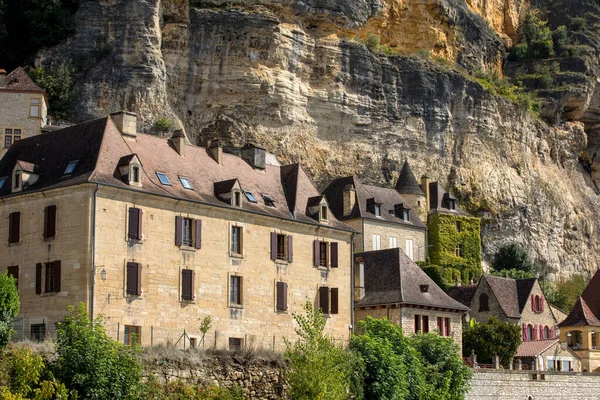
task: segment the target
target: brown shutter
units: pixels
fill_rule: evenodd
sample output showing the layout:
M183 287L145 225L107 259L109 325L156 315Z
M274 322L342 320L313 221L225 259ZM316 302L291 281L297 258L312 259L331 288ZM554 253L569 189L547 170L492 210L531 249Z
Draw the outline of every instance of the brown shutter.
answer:
M45 207L44 230L44 238L50 238L55 236L56 230L56 205L53 205Z
M287 239L288 255L287 253L288 258L288 262L290 262L294 261L294 243L292 237L292 235L288 235Z
M277 233L275 232L271 232L270 237L270 259L272 260L276 260L277 258Z
M319 290L319 306L324 314L329 314L329 288L325 286L326 287L320 287Z
M331 264L331 268L338 268L338 244L337 242L334 242L330 243L330 254Z
M20 238L20 212L14 212L9 215L9 243L15 243L19 242Z
M182 272L182 299L185 300L192 300L193 286L193 271L188 269L183 269Z
M137 239L140 240L142 239L142 221L143 211L142 209L138 209L138 235Z
M142 287L142 265L141 263L137 263L137 282L136 293L138 296L141 295Z
M15 284L18 290L18 283L19 271L19 267L17 266L9 266L7 269L7 271L8 275L13 277L15 280Z
M126 294L139 295L141 294L141 273L142 267L140 263L135 263L131 262L127 264L127 273Z
M197 249L201 249L202 233L202 221L196 218L195 223L195 235L194 239L195 243L195 248Z
M41 294L42 288L42 265L41 263L37 263L36 266L36 277L35 275L36 283L36 294Z
M176 216L175 238L175 243L178 247L182 245L182 217L180 216Z
M142 217L142 210L138 208L130 207L129 210L128 238L132 239L141 240L142 232L141 233Z
M287 309L287 283L281 282L277 282L276 286L277 306L277 310L280 311L286 311Z
M61 291L61 261L56 261L52 263L53 273L53 280L54 278L53 286L54 292L58 293L59 292Z
M313 246L313 252L314 250L313 257L313 263L315 267L318 267L320 264L320 241L316 240L315 239Z
M338 288L331 288L331 314L338 314L339 310L338 293Z

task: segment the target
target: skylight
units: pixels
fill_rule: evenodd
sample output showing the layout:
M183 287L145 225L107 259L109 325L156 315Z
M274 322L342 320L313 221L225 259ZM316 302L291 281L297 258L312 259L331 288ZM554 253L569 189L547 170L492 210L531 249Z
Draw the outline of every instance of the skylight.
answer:
M72 174L75 169L78 163L78 160L74 160L69 162L65 170L63 175Z
M263 199L265 203L265 205L272 207L274 207L274 201L270 196L266 194L262 194Z
M156 174L161 184L170 186L171 184L166 174L161 172L156 172Z
M257 203L257 201L254 195L249 191L244 191L244 193L249 201L253 203Z
M4 177L0 178L0 189L2 188L7 180L7 177Z
M193 190L193 188L188 178L179 176L179 179L183 187L187 189ZM161 182L162 184L162 179ZM160 177L159 178L160 180ZM168 179L167 180L168 182Z

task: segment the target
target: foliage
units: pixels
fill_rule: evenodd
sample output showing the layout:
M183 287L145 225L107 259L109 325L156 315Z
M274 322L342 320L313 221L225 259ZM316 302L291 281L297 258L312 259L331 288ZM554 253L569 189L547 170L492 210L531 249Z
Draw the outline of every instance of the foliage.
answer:
M485 88L489 92L493 95L503 97L518 105L524 109L529 110L533 115L537 115L541 109L541 103L537 96L537 92L527 92L520 86L513 85L507 78L500 78L497 72L486 74L481 72L477 72L471 77Z
M487 323L477 323L472 327L463 327L463 355L469 356L473 350L477 356L477 361L481 363L491 363L493 356L498 355L503 364L507 364L514 355L522 340L521 335L521 328L516 324L509 322L503 322L494 317L491 317Z
M323 333L326 321L321 311L314 311L312 303L307 300L302 314L294 313L293 317L298 326L296 332L300 338L293 345L287 341L285 354L289 361L289 365L285 371L285 376L290 388L290 396L297 400L324 400L347 399L351 392L357 399L362 398L362 365L359 359L349 352L345 351L341 345L337 345L331 337Z
M411 343L418 353L422 362L425 367L425 380L431 385L432 389L427 399L463 400L469 389L472 374L470 370L461 359L459 346L455 344L451 338L443 337L433 333L426 333L424 334L418 334L411 337Z
M56 350L58 358L55 363L56 376L70 388L77 390L81 397L88 398L106 398L135 399L139 398L142 367L139 349L137 346L125 346L109 338L104 330L101 317L93 320L87 312L84 304L80 303L77 309L69 307L69 314L58 326L56 341Z
M155 127L158 132L166 132L170 130L173 124L172 120L166 117L160 117L156 120L155 125Z
M32 70L29 74L32 79L37 85L46 90L49 102L49 112L55 119L61 119L65 117L70 110L70 105L74 83L72 75L73 71L69 62L65 61L57 65L47 68L40 66Z
M587 285L587 279L582 275L576 274L569 277L571 278L561 280L554 285L547 285L545 289L545 294L549 302L556 307L568 313L572 309L576 302L578 297L581 296Z
M201 320L199 329L202 334L201 341L202 344L204 344L205 336L207 332L211 329L212 325L212 319L210 316L206 316Z
M571 30L576 31L582 31L586 29L587 28L587 24L586 20L582 17L577 17L572 19L571 20L569 26Z
M460 271L463 283L469 283L473 278L481 276L482 272L481 267L481 250L480 227L480 220L475 217L462 216L442 214L430 214L428 223L429 227L428 235L430 250L429 255L430 263L436 265L447 268L452 268ZM459 244L462 246L462 257L456 256L456 249ZM457 228L457 222L460 223L460 233Z
M530 271L525 271L514 268L510 269L508 269L497 271L491 271L491 275L506 277L514 279L526 279L533 278L534 274Z
M509 59L513 61L518 61L539 59L543 59L555 56L554 47L554 43L551 29L547 25L547 21L542 19L540 10L536 9L531 9L521 27L521 40L510 50Z
M0 275L0 350L7 345L13 333L12 324L14 318L18 315L20 307L19 294L16 285L15 279L11 276L9 276L7 271Z
M441 267L437 265L421 265L421 267L426 274L441 288L445 291L451 287L456 286L457 282L461 282L462 280L461 274L460 270L454 268L446 267Z
M0 4L0 47L3 51L2 59L4 68L10 70L24 63L34 55L40 49L58 44L75 32L75 25L73 17L79 6L79 0L2 0Z
M236 386L231 389L223 388L225 387L208 386L190 385L183 381L178 380L170 381L164 384L159 383L152 375L146 384L143 398L150 400L242 400L243 396L240 388Z
M531 272L533 268L533 265L526 250L518 243L513 242L501 246L493 257L492 265L495 271L500 271L502 276L506 270L507 271L514 269L526 272Z
M364 40L358 40L361 42L373 53L383 54L389 56L395 55L397 54L396 50L385 44L381 43L380 37L374 33L370 32Z

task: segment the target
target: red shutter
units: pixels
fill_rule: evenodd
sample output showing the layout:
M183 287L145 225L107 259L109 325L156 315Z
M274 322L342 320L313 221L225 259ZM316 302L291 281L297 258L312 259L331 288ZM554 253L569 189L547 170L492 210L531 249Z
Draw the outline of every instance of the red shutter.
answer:
M541 325L539 326L540 334L540 339L547 339L549 338L545 337L545 330L543 325Z
M338 268L338 243L333 241L330 245L331 268Z
M533 329L533 340L538 340L538 326L534 326Z
M555 333L555 329L553 326L550 330L550 338L553 339L554 339Z
M195 223L195 239L194 237L195 243L195 248L197 249L201 249L202 233L202 221L196 218Z
M271 232L270 237L270 259L272 260L276 260L277 258L277 233L275 232Z
M533 295L531 295L531 303L532 311L536 312L535 296Z
M9 215L9 243L15 243L19 242L20 238L20 212L14 212Z
M329 288L325 286L319 288L319 306L324 314L329 314Z
M441 337L442 336L444 335L443 324L443 317L437 317L437 327L438 333Z
M36 286L36 294L41 294L42 288L41 279L42 281L42 265L41 263L37 263L36 266L36 274L35 278Z
M182 217L180 216L176 216L175 238L175 243L178 247L182 245Z
M56 261L52 263L53 273L53 280L54 278L53 286L54 292L58 293L59 292L61 291L61 261Z
M56 230L56 205L52 205L45 207L44 224L44 238L50 238L55 236Z
M331 288L331 314L338 314L339 312L339 306L338 295L339 291L338 288Z
M445 336L450 336L451 321L450 318L445 318Z
M288 262L291 263L293 262L293 237L290 235L287 236L288 255Z
M320 264L320 241L316 240L315 240L313 244L313 263L315 267L318 267Z
M8 276L10 276L14 278L15 280L15 284L18 290L19 267L17 266L9 266L7 269Z
M280 311L286 311L287 309L287 283L281 282L277 282L276 286L277 306L277 310Z
M523 323L522 326L522 335L523 341L524 341L528 340L527 335L527 328L526 324Z
M544 303L545 301L544 296L541 296L540 299L540 311L544 312Z
M428 333L429 331L429 317L425 315L423 315L422 318L423 322L422 323L423 327L422 328L424 333Z

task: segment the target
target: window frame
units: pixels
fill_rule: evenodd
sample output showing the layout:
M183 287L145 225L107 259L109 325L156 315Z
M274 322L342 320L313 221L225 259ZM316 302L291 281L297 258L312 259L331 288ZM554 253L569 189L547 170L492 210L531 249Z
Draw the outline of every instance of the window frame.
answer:
M42 342L45 340L46 334L46 324L44 323L40 323L36 324L31 324L30 327L30 339L35 342ZM40 330L36 329L36 333L34 333L34 327L37 328L41 328Z
M328 209L327 205L322 204L320 207L320 214L319 212L320 221L326 222L329 220L328 215Z
M405 239L406 253L406 254L410 259L414 261L414 240L412 239Z
M13 186L12 190L15 191L22 190L23 182L22 175L23 177L22 171L18 170L13 173Z
M230 255L239 257L243 255L243 227L238 225L231 225L230 230ZM233 233L237 231L237 235Z
M170 181L166 173L157 171L155 173L160 183L165 186L172 186Z
M41 113L42 107L42 102L40 98L32 97L29 102L29 114L28 118L42 119ZM33 109L37 109L37 115L32 115L32 111ZM37 101L37 103L34 102Z
M191 247L194 245L194 219L187 217L182 217L182 230L181 234L182 246Z
M13 143L13 128L5 128L4 131L4 148L6 149L11 147Z
M374 251L381 250L381 235L379 234L373 234L372 237L372 250Z
M181 176L178 177L181 184L185 189L190 190L194 190L189 178Z
M464 250L462 244L463 243L457 243L455 249L455 256L457 257L464 258Z
M13 244L20 243L21 239L21 216L19 211L9 213L9 230L8 243Z
M265 206L271 207L275 207L275 202L273 198L270 195L262 193L261 195L263 199Z
M398 238L394 236L389 236L388 239L388 244L390 249L397 248L398 248Z
M249 201L252 203L258 203L256 198L251 191L244 190L244 194L248 200Z
M239 275L229 275L229 291L228 295L229 299L228 304L229 302L229 307L234 308L239 308L243 307L243 277Z
M142 330L142 326L130 325L124 325L124 345L128 345L130 346L136 344L141 345Z

